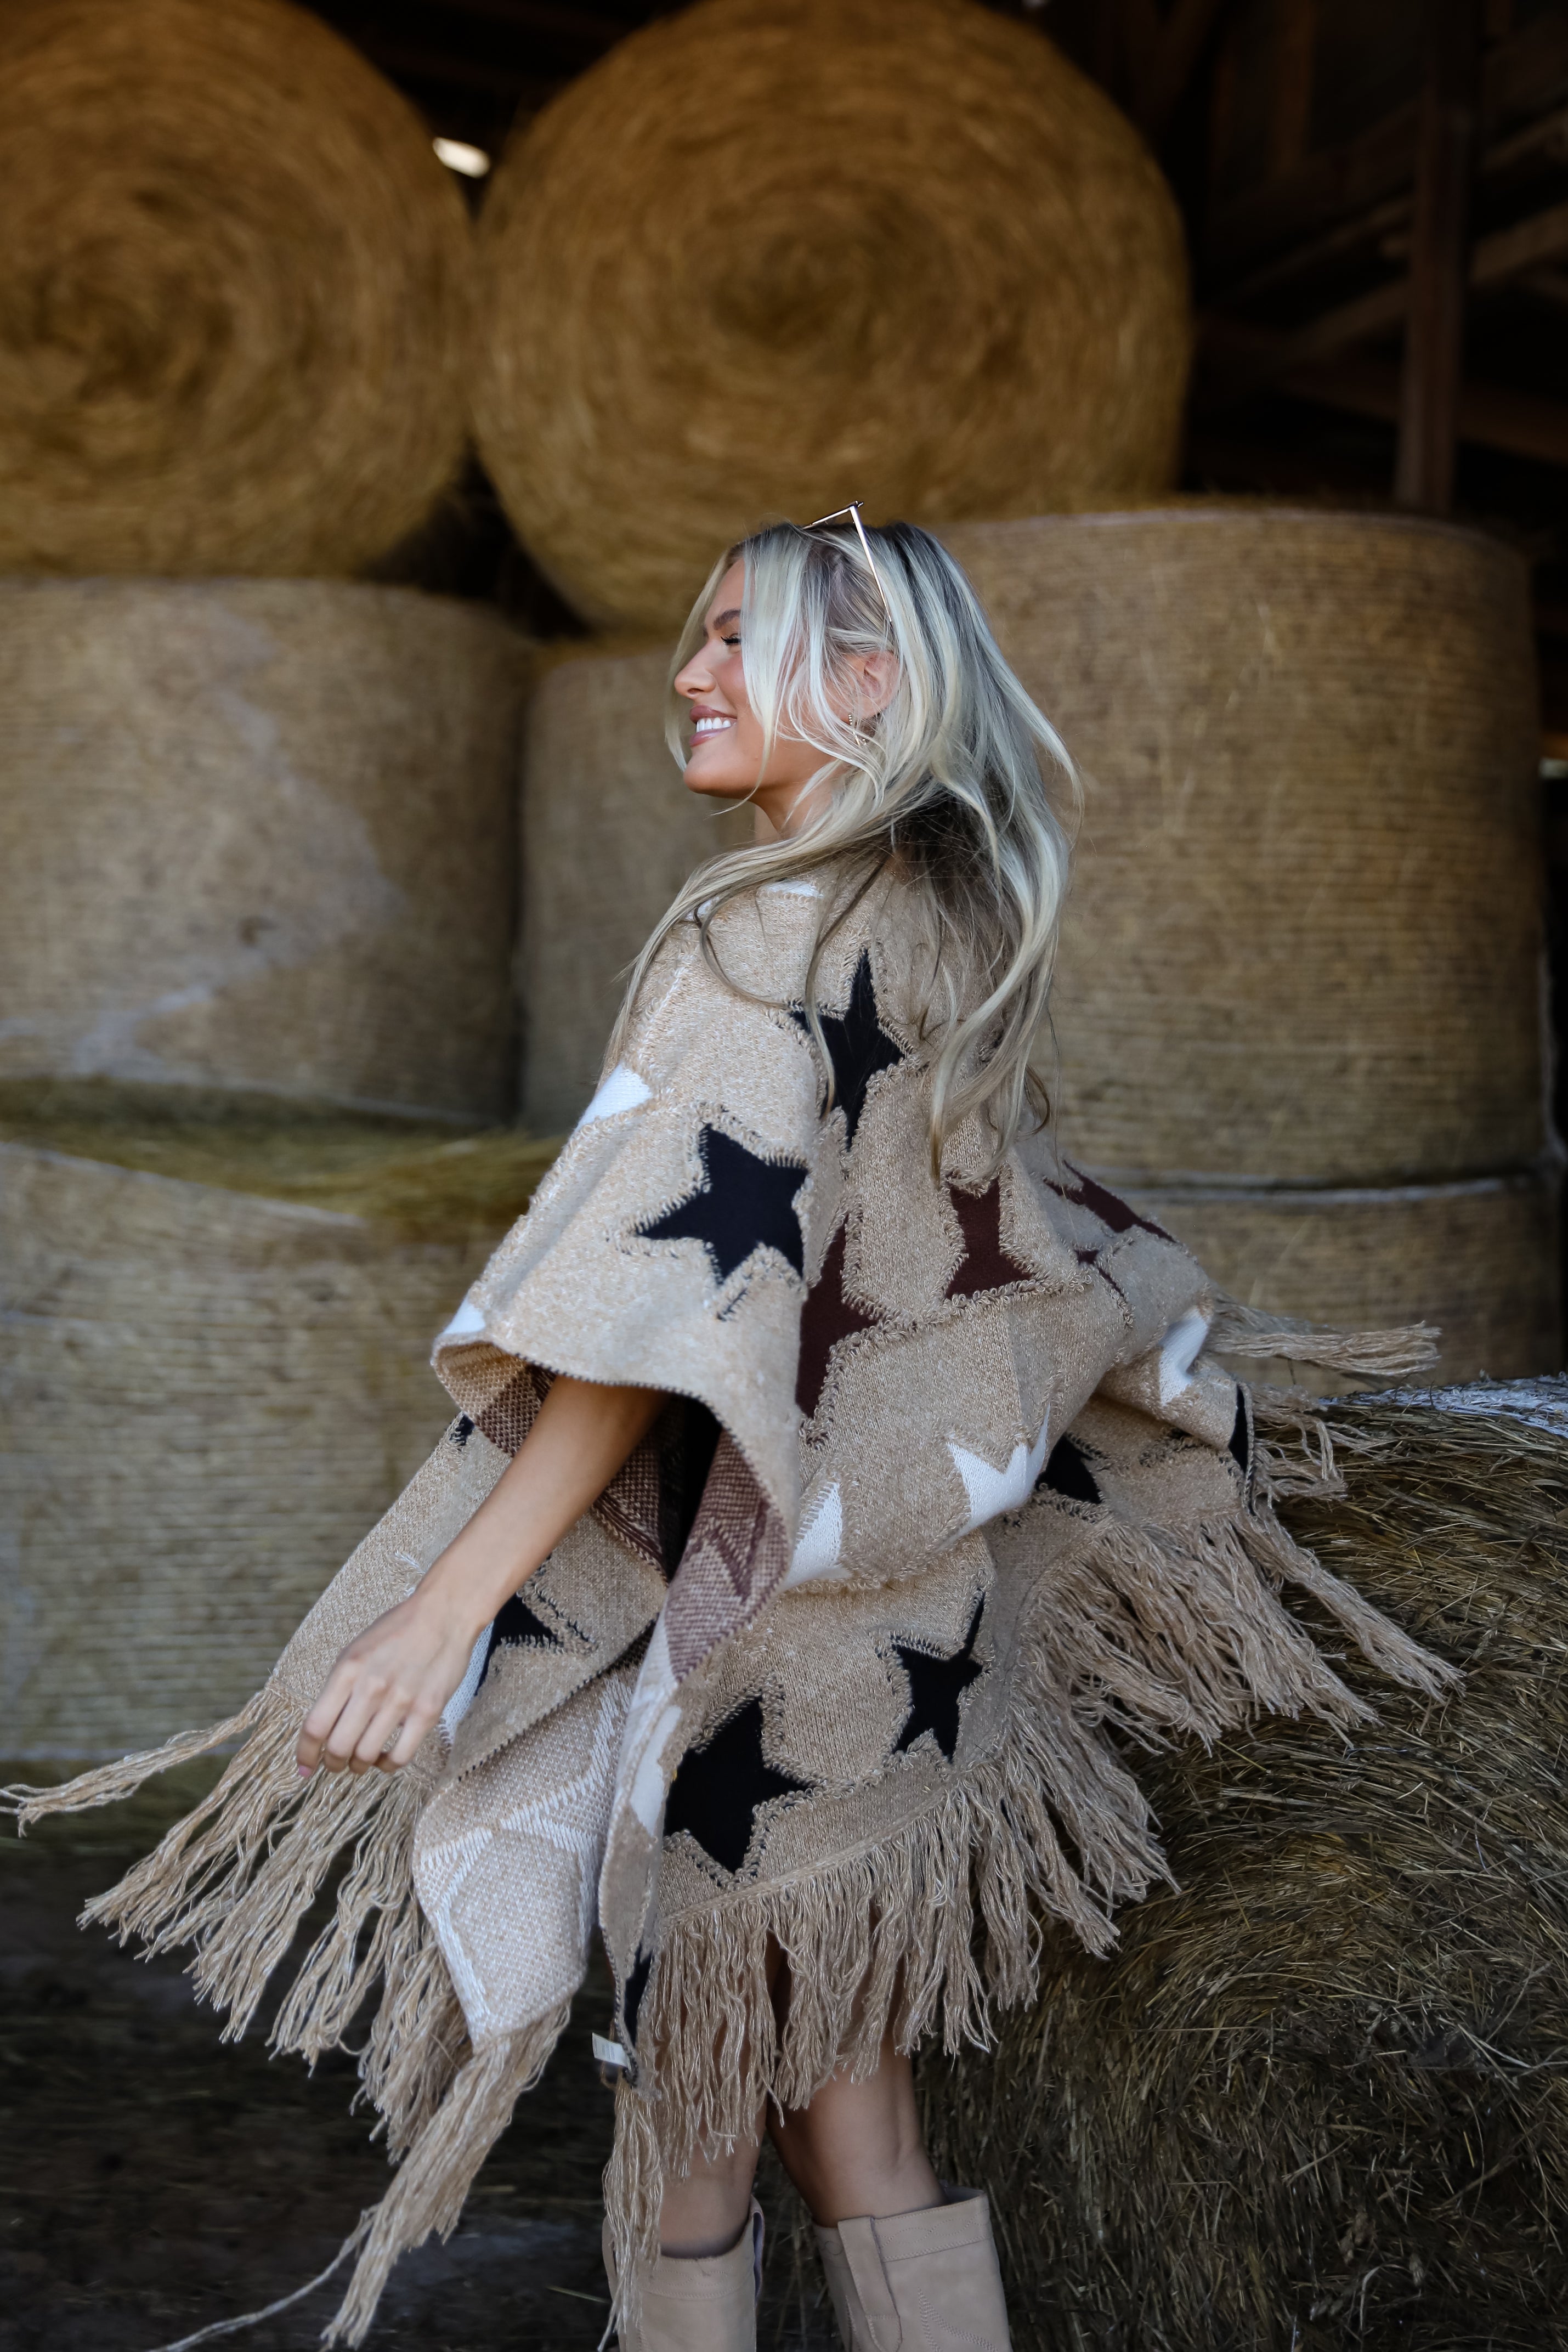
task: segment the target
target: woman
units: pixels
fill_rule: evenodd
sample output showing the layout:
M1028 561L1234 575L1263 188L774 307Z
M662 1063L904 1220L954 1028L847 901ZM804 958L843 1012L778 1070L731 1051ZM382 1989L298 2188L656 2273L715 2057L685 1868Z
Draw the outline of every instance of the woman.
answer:
M1450 1677L1287 1538L1272 1514L1249 1397L1207 1350L1275 1348L1221 1302L1178 1244L1054 1154L1037 1073L1076 789L1062 747L1004 663L963 574L927 533L844 518L777 527L728 551L685 630L673 681L689 719L688 788L758 808L758 844L712 861L676 901L636 965L601 1088L549 1179L437 1344L436 1364L461 1412L423 1472L344 1569L242 1717L68 1791L89 1802L221 1738L249 1736L214 1798L96 1910L128 1931L196 1939L198 1983L246 2020L335 1852L353 1846L334 1922L304 1964L275 2037L312 2055L340 2039L373 1983L383 1990L362 2070L403 2167L356 2240L361 2262L334 2330L359 2342L396 2252L456 2220L469 2180L561 2032L597 1909L617 1983L617 2141L607 2180L606 2257L627 2352L722 2352L752 2345L760 2232L751 2179L764 2129L811 2210L845 2345L1004 2347L1008 2326L984 2197L938 2183L921 2142L908 2053L939 2024L947 2049L985 2035L990 2003L1030 1997L1042 1915L1105 1949L1113 1909L1165 1871L1145 1804L1106 1734L1213 1736L1265 1706L1351 1723L1364 1713L1277 1597L1299 1582L1398 1677L1435 1692Z

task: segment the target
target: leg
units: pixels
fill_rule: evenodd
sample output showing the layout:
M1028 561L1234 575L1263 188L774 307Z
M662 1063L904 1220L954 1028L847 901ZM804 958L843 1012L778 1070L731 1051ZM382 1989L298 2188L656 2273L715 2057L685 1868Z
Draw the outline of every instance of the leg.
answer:
M761 2254L761 2216L751 2195L761 2136L760 2115L752 2133L709 2159L698 2153L685 2177L664 2176L662 2193L659 2255L652 2266L640 2273L633 2311L621 2310L617 2336L622 2352L755 2352L757 2293ZM603 2231L604 2261L613 2294L619 2294L617 2263L608 2218Z
M662 2254L678 2259L700 2258L726 2252L735 2244L750 2216L753 2183L761 2137L760 2118L756 2135L710 2161L697 2155L685 2179L664 2178L661 2221Z
M857 2084L841 2073L830 2079L804 2109L769 2119L769 2132L783 2164L820 2227L831 2227L854 2216L887 2217L942 2204L944 2195L925 2152L915 2102L910 2060L894 2050L891 2032L883 2043L875 2074Z
M907 2352L932 2352L961 2343L977 2352L1006 2352L1009 2342L1005 2303L986 2198L975 2192L945 2189L935 2175L922 2140L909 2061L894 2053L890 2038L883 2043L875 2074L860 2084L836 2074L802 2110L769 2122L770 2135L791 2178L810 2209L841 2341L852 2352L899 2344Z

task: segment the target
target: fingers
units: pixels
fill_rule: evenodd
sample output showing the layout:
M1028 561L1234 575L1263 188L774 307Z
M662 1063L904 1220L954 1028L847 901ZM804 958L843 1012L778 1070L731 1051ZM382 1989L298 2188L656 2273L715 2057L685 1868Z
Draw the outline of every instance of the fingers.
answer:
M466 1670L474 1643L464 1627L456 1636L440 1615L432 1625L405 1602L380 1618L340 1654L302 1727L296 1749L299 1772L307 1778L319 1767L330 1771L395 1770L412 1759Z
M302 1776L314 1772L354 1685L354 1668L345 1661L340 1661L334 1667L321 1693L304 1723L297 1747L297 1760Z
M420 1706L410 1710L390 1751L380 1759L382 1768L388 1771L395 1771L410 1762L425 1736L438 1719L436 1713Z
M357 1774L384 1764L386 1756L409 1710L409 1703L401 1693L395 1693L378 1706L355 1745L349 1761L349 1769Z
M389 1691L384 1676L367 1675L362 1666L336 1669L302 1729L296 1755L301 1770L308 1775L319 1764L331 1771L362 1771L375 1762L410 1705L403 1694Z

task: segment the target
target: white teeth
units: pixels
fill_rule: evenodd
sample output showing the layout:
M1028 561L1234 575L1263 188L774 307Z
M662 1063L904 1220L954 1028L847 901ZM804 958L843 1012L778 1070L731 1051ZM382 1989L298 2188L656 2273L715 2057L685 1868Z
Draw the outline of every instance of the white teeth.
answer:
M699 718L695 723L694 735L698 738L727 730L735 724L732 719L721 716Z

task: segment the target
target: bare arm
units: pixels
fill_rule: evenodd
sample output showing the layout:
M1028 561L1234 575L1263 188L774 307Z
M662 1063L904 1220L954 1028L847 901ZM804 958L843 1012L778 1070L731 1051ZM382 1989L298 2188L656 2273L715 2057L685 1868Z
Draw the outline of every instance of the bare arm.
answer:
M383 1614L342 1651L303 1727L297 1750L300 1771L308 1774L319 1761L332 1770L395 1769L409 1761L462 1680L477 1635L604 1489L652 1427L665 1399L658 1390L591 1383L558 1376L547 1395L531 1432L490 1495L405 1601Z

